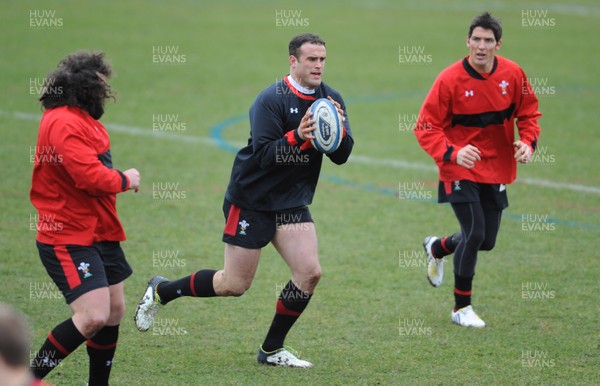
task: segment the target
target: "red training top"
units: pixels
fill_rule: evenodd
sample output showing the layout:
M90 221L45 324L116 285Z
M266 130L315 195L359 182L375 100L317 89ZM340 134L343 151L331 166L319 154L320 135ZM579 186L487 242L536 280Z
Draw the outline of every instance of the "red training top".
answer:
M467 180L480 183L499 184L508 184L516 179L516 163L513 146L515 140L514 120L516 119L520 140L529 145L535 150L540 130L537 120L542 115L538 110L538 100L523 70L514 62L499 56L495 56L493 68L489 74L481 74L469 65L468 57L451 65L439 74L425 100L418 117L415 129L415 134L421 147L433 157L439 169L439 179L444 182ZM469 143L481 151L481 161L476 162L474 167L470 169L457 165L456 160L458 151Z
M79 245L88 245L100 241L123 241L126 237L116 212L116 193L126 191L129 187L129 180L123 173L112 168L109 136L104 126L81 108L63 106L45 111L40 124L35 155L30 197L32 204L38 209L37 230L37 241L54 245L74 244Z

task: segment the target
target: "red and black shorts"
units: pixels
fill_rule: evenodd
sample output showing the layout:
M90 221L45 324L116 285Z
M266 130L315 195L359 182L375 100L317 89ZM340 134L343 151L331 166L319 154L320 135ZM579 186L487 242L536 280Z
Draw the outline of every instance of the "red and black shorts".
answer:
M287 225L313 222L311 214L307 206L276 211L256 211L240 208L231 203L226 199L223 205L223 210L226 222L222 240L228 244L250 249L260 249L267 245L273 238L278 229L288 229Z
M41 260L49 275L61 291L68 305L82 295L93 290L122 282L132 274L132 270L126 259L119 242L104 241L95 243L91 246L71 245L52 245L36 242Z
M502 210L508 207L508 200L507 196L506 185L502 184L491 184L479 183L467 180L459 180L451 182L439 182L438 195L438 203L448 203L480 202L482 206L496 210Z

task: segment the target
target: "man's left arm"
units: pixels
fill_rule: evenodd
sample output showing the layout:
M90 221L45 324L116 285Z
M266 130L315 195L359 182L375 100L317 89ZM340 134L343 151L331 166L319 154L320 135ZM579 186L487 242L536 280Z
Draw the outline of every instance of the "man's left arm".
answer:
M341 96L337 95L337 96L329 98L334 104L342 116L343 138L337 150L327 155L333 163L340 165L345 163L348 159L352 151L354 143L345 104ZM338 101L334 98L340 99Z
M541 129L538 123L538 119L542 116L538 109L538 100L524 72L520 69L521 86L517 96L517 106L515 115L517 128L519 133L519 140L514 142L515 152L515 157L518 162L524 163L528 162L536 148Z

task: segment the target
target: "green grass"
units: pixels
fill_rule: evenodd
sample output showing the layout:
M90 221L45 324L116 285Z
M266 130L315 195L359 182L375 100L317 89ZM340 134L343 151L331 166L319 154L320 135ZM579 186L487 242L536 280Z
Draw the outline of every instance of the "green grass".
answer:
M480 256L474 288L474 303L489 327L481 331L457 328L448 321L452 304L451 263L446 266L447 279L440 289L432 289L424 278L420 244L424 235L450 233L458 227L450 208L428 201L398 200L399 182L423 183L434 199L436 175L432 163L409 132L399 130L399 116L416 114L437 73L466 53L464 38L470 18L487 7L483 3L434 1L254 2L233 1L207 2L117 1L99 3L68 1L11 1L4 4L0 20L3 59L0 63L0 88L4 90L0 117L2 177L0 231L0 301L12 303L29 315L34 334L34 352L56 324L70 316L64 300L32 298L29 288L51 283L38 258L29 218L36 213L28 200L31 172L29 150L35 143L40 108L29 88L30 79L43 78L65 54L81 49L105 50L116 71L112 83L119 101L109 104L102 122L143 129L137 134L116 130L111 132L113 158L117 168L137 167L142 173L143 191L119 195L119 213L129 238L124 247L135 273L126 283L127 311L111 380L113 385L196 384L599 384L600 354L597 239L600 233L600 173L596 171L598 145L596 110L600 87L597 71L600 9L592 0L568 6L558 2L495 2L487 8L502 18L505 30L502 54L520 63L530 77L547 80L555 95L540 95L542 135L540 141L552 162L520 166L521 180L509 188L510 207L506 210L496 248ZM286 341L317 366L309 371L258 367L254 357L273 315L277 287L289 279L288 269L272 247L265 247L253 287L241 299L186 299L170 303L159 316L168 329L138 333L132 322L134 307L149 276L180 277L201 268L222 267L222 200L234 155L210 141L189 138L211 138L213 128L234 117L242 117L225 126L221 136L229 143L242 144L248 136L247 110L258 92L287 73L287 41L306 29L321 34L328 43L326 82L339 90L346 99L356 143L354 153L358 157L341 168L326 162L312 211L318 229L323 278L310 305ZM80 348L46 379L57 385L85 384L88 358ZM153 114L177 114L187 130L153 137ZM557 24L551 29L522 28L521 10L545 9ZM55 10L63 25L56 29L34 29L29 26L30 10ZM171 65L152 63L152 46L174 46L187 58L184 64ZM275 11L296 10L309 20L309 28L275 27ZM399 46L421 46L432 58L431 63L399 64ZM153 198L153 183L178 183L186 198L162 201ZM549 216L552 230L524 231L523 215ZM178 253L177 267L153 266L153 252ZM540 286L536 294L548 299L523 299L523 287ZM404 161L430 170L394 166L391 161ZM596 189L588 193L571 189L574 184ZM539 186L541 179L562 185L555 187ZM415 334L407 334L407 326L420 324ZM526 366L528 354L534 356L533 367ZM13 112L28 113L27 117L14 117Z

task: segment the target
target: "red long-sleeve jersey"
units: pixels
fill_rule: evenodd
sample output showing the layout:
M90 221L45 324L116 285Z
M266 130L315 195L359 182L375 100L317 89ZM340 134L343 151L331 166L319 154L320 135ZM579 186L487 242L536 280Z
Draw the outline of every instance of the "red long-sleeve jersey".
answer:
M64 106L46 110L41 120L35 153L30 200L38 211L37 226L37 241L53 245L64 244L90 245L98 241L125 241L125 234L116 212L116 194L129 189L129 180L124 174L112 167L109 136L104 126L80 108Z
M521 141L531 146L535 150L540 131L537 121L541 114L538 110L538 101L523 70L514 62L499 56L495 57L492 71L487 74L480 74L469 65L468 57L451 65L441 72L435 81L421 108L415 128L415 134L420 145L435 161L439 169L439 179L444 182L460 180L469 180L474 182L496 184L508 184L516 179L516 163L513 146L515 139L514 123L515 119ZM474 167L470 169L457 165L456 160L458 151L469 143L481 151L481 161L476 162Z

